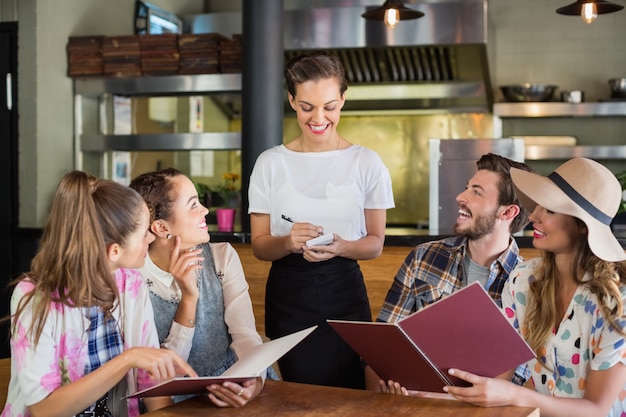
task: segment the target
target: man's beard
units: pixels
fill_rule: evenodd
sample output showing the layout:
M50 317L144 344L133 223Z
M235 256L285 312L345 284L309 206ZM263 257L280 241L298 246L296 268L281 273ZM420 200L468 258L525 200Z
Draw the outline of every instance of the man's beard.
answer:
M460 225L456 222L453 229L455 234L464 236L471 240L476 240L493 232L495 226L497 209L492 212L485 215L474 216L472 213L472 218L473 222L469 225ZM463 210L469 211L465 206Z

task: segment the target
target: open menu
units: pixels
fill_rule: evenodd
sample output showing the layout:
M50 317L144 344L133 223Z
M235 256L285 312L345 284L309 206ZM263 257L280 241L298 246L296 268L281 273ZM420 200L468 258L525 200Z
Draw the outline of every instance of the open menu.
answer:
M317 326L313 326L291 334L256 346L246 351L239 360L221 375L216 377L177 377L161 383L149 388L135 393L124 398L184 395L207 393L206 386L213 384L220 384L227 381L240 383L260 376L265 370L317 328Z
M483 376L494 377L511 370L535 357L533 351L509 322L500 309L480 284L476 282L456 292L395 323L365 322L331 320L327 321L341 336L383 380L393 380L410 390L442 392L445 385L469 386L467 382L449 375L448 369L455 368Z

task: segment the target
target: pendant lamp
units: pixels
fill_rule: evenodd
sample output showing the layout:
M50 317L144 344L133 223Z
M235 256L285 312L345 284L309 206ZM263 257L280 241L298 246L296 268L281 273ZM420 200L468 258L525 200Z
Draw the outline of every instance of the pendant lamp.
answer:
M577 0L576 2L566 6L557 9L556 12L563 15L580 15L585 22L590 23L594 21L599 14L605 14L615 12L623 9L623 6L603 0Z
M404 6L401 0L386 0L384 4L380 7L363 13L361 16L366 19L370 20L383 21L388 27L393 28L399 21L404 20L416 19L424 16L424 13Z

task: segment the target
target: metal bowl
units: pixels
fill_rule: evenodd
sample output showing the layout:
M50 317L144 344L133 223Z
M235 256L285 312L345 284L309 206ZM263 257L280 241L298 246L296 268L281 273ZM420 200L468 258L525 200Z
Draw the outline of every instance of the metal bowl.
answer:
M501 86L500 88L506 100L510 102L542 102L551 101L558 87L554 85L524 83L522 84Z
M626 76L621 78L613 78L608 81L610 87L611 93L611 98L626 98Z

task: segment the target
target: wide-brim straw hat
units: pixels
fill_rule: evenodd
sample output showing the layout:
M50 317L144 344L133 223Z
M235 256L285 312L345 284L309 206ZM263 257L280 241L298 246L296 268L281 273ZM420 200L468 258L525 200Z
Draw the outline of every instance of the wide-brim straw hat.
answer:
M599 163L586 158L573 158L564 163L547 177L515 168L511 168L511 177L519 199L526 209L532 212L537 204L551 211L576 217L584 222L588 230L588 243L592 252L601 259L608 261L619 261L626 260L626 253L612 232L610 225L621 203L622 195L621 186L615 175L608 169Z

